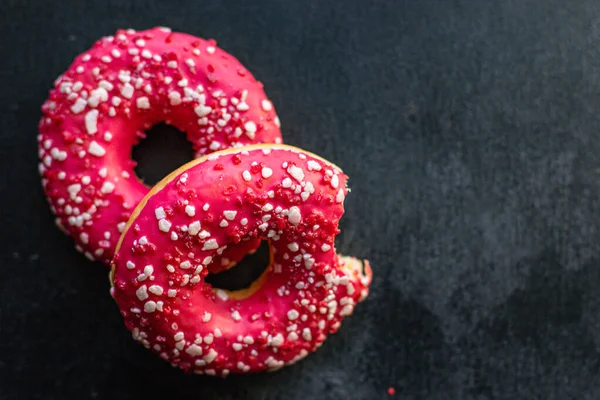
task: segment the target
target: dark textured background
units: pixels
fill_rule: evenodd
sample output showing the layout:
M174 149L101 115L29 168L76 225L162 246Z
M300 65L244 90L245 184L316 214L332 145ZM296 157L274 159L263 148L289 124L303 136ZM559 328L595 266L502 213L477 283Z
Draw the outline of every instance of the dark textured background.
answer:
M600 3L595 0L558 0L250 1L239 4L223 1L140 1L2 0L0 10L0 226L1 259L0 292L0 399L151 399L170 392L170 399L388 399L387 387L395 387L398 399L600 399L600 305ZM371 259L374 271L373 294L321 349L301 363L278 372L224 380L184 375L133 343L109 295L106 269L87 261L55 227L38 182L35 136L40 107L54 78L101 35L112 34L118 27L148 28L158 24L205 37L215 37L221 47L237 56L264 84L281 117L286 142L313 151L341 165L350 176L352 189L337 246L343 252Z

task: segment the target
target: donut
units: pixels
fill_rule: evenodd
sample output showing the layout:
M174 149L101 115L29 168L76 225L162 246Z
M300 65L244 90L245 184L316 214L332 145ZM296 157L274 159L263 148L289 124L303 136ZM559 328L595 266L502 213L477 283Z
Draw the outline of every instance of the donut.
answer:
M42 183L58 226L76 241L76 247L89 258L109 263L120 235L132 210L150 189L134 174L131 150L147 129L160 122L166 122L185 132L195 151L195 158L222 149L257 143L281 143L279 121L272 104L266 96L261 83L231 55L218 48L214 40L205 40L182 33L174 33L166 28L156 28L145 31L119 30L115 35L102 38L89 50L78 56L65 73L58 78L42 108L43 115L39 125L38 142ZM257 243L247 242L246 246L250 249Z
M291 146L262 144L238 149L223 150L190 162L172 173L154 187L133 212L118 243L111 271L111 292L134 339L172 364L188 372L220 376L277 369L300 360L320 346L328 335L337 331L343 318L351 314L357 304L367 296L372 274L369 262L336 254L334 240L339 231L338 224L344 210L343 202L347 194L346 177L338 167L315 155ZM271 261L260 277L246 289L234 291L213 288L205 279L215 256L226 249L234 248L246 238L268 241ZM197 211L192 217L185 211L192 206Z

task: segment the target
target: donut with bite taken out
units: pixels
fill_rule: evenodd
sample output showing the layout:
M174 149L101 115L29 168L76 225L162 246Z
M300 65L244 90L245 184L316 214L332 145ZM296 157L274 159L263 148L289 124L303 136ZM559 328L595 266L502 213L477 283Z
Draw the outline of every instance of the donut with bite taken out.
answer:
M336 254L334 241L344 209L343 202L347 194L346 177L338 167L319 157L291 146L263 144L220 151L193 161L176 170L155 186L135 209L117 246L111 273L111 292L134 339L166 360L187 372L223 376L230 374L274 370L298 361L318 348L328 335L337 331L343 318L351 314L357 304L367 296L372 275L369 263ZM269 241L270 263L261 276L248 289L233 291L213 288L205 279L216 256L228 249L235 249L244 239Z
M76 247L89 258L109 263L120 235L132 210L150 189L134 174L131 151L145 130L160 122L166 122L185 132L198 157L222 149L257 143L281 143L279 120L260 83L232 56L217 47L215 42L172 31L166 28L155 28L146 31L120 30L113 36L102 38L89 50L78 56L68 70L55 81L55 86L42 108L43 114L39 127L39 166L43 187L59 226L76 241ZM237 261L236 254L220 255L224 261L214 268L226 268ZM247 250L255 249L258 243L249 241L243 244Z

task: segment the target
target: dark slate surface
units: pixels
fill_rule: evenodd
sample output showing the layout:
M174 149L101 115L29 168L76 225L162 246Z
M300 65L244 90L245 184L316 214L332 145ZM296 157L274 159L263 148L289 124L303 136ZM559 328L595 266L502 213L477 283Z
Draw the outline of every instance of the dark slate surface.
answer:
M600 265L600 3L594 0L509 0L299 1L140 1L2 0L0 15L0 166L1 220L0 333L0 400L12 399L388 399L388 387L395 387L397 399L600 399ZM281 116L287 142L316 152L342 166L350 176L352 189L337 246L344 252L371 259L375 276L371 297L319 351L296 366L274 373L223 380L183 375L132 342L108 293L107 270L83 258L56 228L41 191L36 169L36 128L40 108L53 79L100 36L113 33L119 27L147 28L159 24L217 40L221 47L237 56L265 85Z

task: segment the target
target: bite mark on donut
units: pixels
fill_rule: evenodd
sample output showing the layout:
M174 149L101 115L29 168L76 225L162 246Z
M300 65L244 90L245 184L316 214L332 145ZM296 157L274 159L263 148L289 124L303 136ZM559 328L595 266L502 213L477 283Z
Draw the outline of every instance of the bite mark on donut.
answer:
M119 242L111 276L113 293L128 326L137 340L183 370L202 374L226 376L231 373L242 373L277 369L298 361L318 348L328 335L337 331L343 318L352 314L356 305L367 296L371 278L369 263L335 254L334 237L338 232L338 222L343 213L343 204L336 201L339 190L346 194L346 177L340 169L319 157L289 146L257 145L239 149L224 150L188 163L158 183L135 209ZM271 250L270 264L257 281L243 291L227 291L210 287L204 280L214 256L243 242L247 236L269 241ZM164 289L158 297L147 288L148 298L140 299L134 292L149 279L146 272L128 266L153 264L152 283ZM161 209L170 211L171 231L176 232L179 238L174 242L157 226L156 218L163 217ZM190 234L190 225L197 221L205 234ZM186 197L195 210L193 217L180 202ZM169 338L176 331L185 332L185 339L176 341ZM302 196L309 182L313 186L310 195L305 201ZM266 179L262 177L264 167L274 172ZM250 182L243 179L243 170L251 174ZM214 193L222 190L228 195L215 197ZM337 175L337 189L330 181ZM293 181L291 185L283 185L290 177ZM229 221L227 226L221 226L221 220Z

